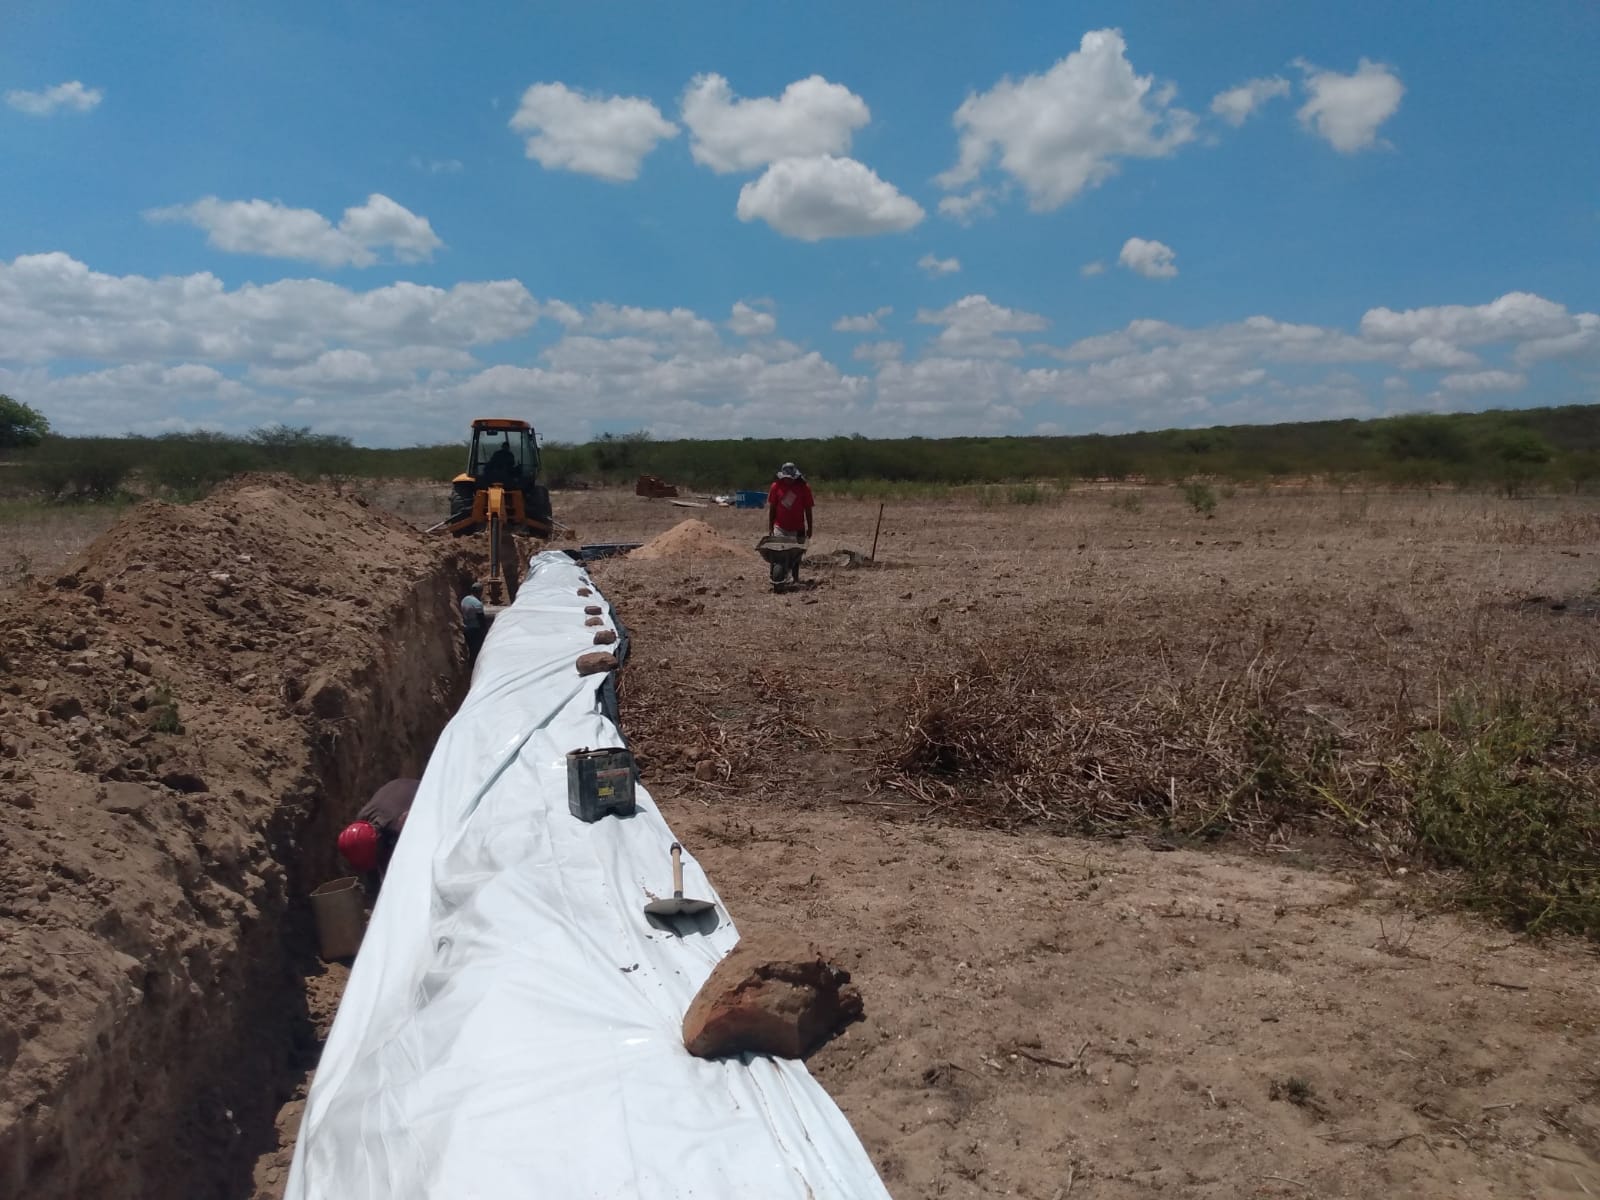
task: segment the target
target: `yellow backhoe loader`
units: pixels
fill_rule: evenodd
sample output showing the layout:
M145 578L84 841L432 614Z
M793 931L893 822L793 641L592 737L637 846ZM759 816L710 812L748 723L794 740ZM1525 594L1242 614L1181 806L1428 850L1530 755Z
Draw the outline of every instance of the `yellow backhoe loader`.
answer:
M489 568L484 583L486 604L504 604L513 599L521 576L513 535L550 538L554 527L549 490L538 482L540 464L535 430L524 420L484 417L473 421L467 470L453 479L447 530L454 536L488 533Z

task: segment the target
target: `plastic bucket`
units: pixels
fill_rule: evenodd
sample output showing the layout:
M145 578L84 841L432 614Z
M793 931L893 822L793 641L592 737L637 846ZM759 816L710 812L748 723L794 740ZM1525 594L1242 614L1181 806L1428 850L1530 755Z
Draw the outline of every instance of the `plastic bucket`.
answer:
M359 949L364 932L364 897L357 878L347 877L328 882L316 888L310 896L319 942L320 955L325 961L353 957Z

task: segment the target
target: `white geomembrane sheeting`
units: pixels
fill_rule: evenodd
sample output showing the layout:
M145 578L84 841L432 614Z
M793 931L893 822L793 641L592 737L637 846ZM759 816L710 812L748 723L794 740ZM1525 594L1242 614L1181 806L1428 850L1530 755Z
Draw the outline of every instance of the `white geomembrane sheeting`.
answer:
M424 776L311 1087L288 1183L287 1200L470 1200L694 1197L698 1200L887 1200L888 1195L847 1121L801 1063L761 1058L708 1062L691 1057L681 1045L681 1016L713 966L738 940L725 908L715 932L678 937L650 927L641 911L648 894L670 895L670 830L642 788L636 817L584 824L568 813L565 756L570 749L622 744L596 700L601 676L578 677L574 660L594 648L585 617L578 587L593 586L582 566L563 553L537 555L515 601L493 624L465 702L440 737ZM685 894L717 899L696 861L685 855Z

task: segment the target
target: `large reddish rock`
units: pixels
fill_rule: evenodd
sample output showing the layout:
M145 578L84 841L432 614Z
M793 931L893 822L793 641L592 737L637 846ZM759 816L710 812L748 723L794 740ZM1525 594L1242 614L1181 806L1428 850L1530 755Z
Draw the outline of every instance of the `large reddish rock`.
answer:
M691 1004L683 1021L684 1042L690 1053L703 1058L720 1058L748 1052L786 1058L805 1058L863 1014L863 1001L848 972L831 964L822 950L805 938L784 934L762 934L743 938L716 967Z
M591 675L615 670L620 665L614 655L604 652L589 652L579 656L576 663L578 673L583 676Z

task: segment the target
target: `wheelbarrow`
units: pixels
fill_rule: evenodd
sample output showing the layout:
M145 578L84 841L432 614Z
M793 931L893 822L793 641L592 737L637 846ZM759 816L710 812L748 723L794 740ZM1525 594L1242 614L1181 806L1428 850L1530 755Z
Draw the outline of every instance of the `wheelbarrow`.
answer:
M774 587L779 587L792 575L797 573L798 567L805 554L805 544L796 537L774 534L762 538L757 544L756 550L769 565L770 578Z

